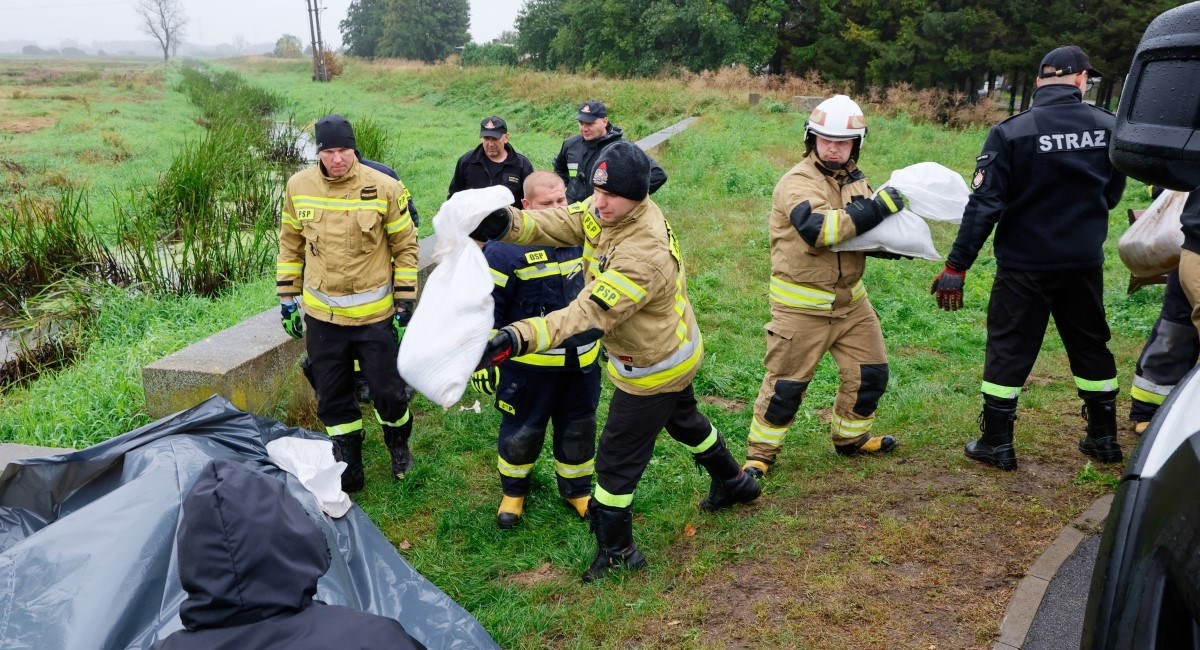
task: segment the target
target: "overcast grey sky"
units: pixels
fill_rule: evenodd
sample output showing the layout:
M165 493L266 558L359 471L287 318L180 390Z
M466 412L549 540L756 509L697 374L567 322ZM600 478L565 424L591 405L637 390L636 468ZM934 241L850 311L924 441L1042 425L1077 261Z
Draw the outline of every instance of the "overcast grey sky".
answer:
M58 47L64 39L73 39L84 47L95 41L140 41L149 38L137 29L138 19L134 10L135 0L0 0L0 41L17 40L32 40L44 47ZM309 38L305 0L181 0L190 21L186 41L199 45L213 45L232 42L236 36L243 36L248 43L274 42L284 33L294 34L306 43ZM470 33L475 42L486 42L511 28L524 0L471 0ZM336 46L341 43L337 24L344 19L351 0L320 0L322 8L321 25L325 39Z

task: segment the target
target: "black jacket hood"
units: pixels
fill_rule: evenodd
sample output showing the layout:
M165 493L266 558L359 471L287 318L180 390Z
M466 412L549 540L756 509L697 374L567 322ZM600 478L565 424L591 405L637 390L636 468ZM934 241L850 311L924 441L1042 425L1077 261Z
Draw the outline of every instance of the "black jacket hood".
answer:
M190 631L252 623L282 614L298 612L308 606L316 592L318 579L330 568L331 557L324 535L296 499L289 494L283 482L235 462L218 458L206 465L182 504L182 519L177 540L180 579L188 597L179 610L184 627Z

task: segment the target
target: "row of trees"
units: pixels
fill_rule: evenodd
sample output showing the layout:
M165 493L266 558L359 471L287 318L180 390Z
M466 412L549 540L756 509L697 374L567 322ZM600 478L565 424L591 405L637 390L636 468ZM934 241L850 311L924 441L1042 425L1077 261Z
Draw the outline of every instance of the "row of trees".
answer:
M1178 4L1172 0L776 0L608 0L600 5L590 0L527 0L517 18L518 46L538 67L621 75L652 74L670 65L697 71L738 63L752 70L802 75L815 70L823 79L877 85L907 82L918 88L935 87L969 92L982 87L983 81L1004 74L1010 82L1030 76L1041 56L1058 45L1077 43L1089 53L1095 67L1109 75L1099 94L1104 99L1129 67L1137 42L1151 19Z
M469 41L469 0L355 0L349 5L346 19L339 23L346 54L367 58L392 57L434 62L444 58Z
M803 75L815 71L825 80L884 86L904 81L918 88L934 87L973 94L988 80L1002 75L1010 85L1029 86L1036 64L1044 53L1062 44L1078 44L1089 53L1095 67L1108 74L1098 93L1102 103L1111 96L1114 81L1122 79L1142 32L1153 17L1177 4L1172 0L609 0L526 0L517 18L517 52L528 54L533 65L542 69L596 72L617 76L648 75L673 67L701 71L738 63L754 71ZM365 57L400 57L436 62L468 40L468 0L354 0L340 26L349 54Z

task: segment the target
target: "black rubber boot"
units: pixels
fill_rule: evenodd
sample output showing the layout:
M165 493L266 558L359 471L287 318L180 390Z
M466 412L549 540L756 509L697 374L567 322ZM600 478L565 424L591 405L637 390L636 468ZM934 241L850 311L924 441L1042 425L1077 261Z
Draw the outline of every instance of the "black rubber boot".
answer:
M363 434L358 433L331 436L335 460L348 464L341 477L342 490L348 493L360 491L364 486L365 480L362 459L362 451Z
M398 481L403 479L405 475L411 468L413 463L408 444L412 429L412 420L410 416L407 422L397 427L385 425L382 427L384 435L384 441L391 457L393 479Z
M756 480L750 473L741 469L729 451L722 436L718 434L716 443L706 451L693 455L694 461L708 472L711 478L710 492L699 504L700 509L706 511L714 511L730 507L739 503L748 503L756 499L761 493L761 489Z
M1114 463L1123 461L1123 453L1116 439L1117 430L1115 397L1085 400L1081 413L1087 421L1086 436L1079 441L1079 451L1104 463Z
M1017 469L1017 461L1013 444L1013 433L1016 416L1016 407L1002 407L985 404L980 417L980 425L981 437L977 440L967 444L965 448L965 455L969 458L994 466L1002 470L1009 471Z
M643 568L647 563L643 554L633 541L632 532L632 515L631 508L614 508L600 504L593 499L587 511L592 530L597 540L598 550L590 566L582 576L583 582L590 583L603 577L613 570L621 568L636 570Z

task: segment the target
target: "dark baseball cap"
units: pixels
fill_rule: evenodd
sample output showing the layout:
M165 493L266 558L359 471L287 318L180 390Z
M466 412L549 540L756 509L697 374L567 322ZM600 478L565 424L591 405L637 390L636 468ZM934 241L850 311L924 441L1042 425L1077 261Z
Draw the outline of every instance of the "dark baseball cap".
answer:
M1038 76L1042 78L1058 77L1082 73L1086 73L1088 77L1102 77L1101 73L1091 67L1089 58L1080 47L1072 45L1058 47L1046 54L1039 67ZM1043 70L1050 66L1055 70L1048 72Z
M506 122L498 116L490 116L481 121L481 126L480 137L488 137L499 138L508 132Z
M601 102L597 100L588 100L580 106L575 120L590 123L595 122L598 118L607 118L607 110L605 105Z

